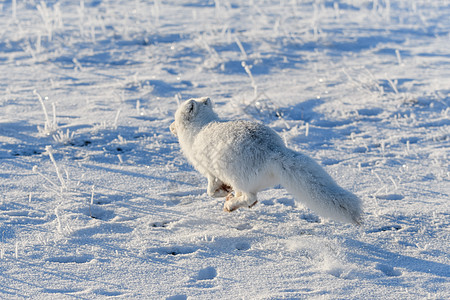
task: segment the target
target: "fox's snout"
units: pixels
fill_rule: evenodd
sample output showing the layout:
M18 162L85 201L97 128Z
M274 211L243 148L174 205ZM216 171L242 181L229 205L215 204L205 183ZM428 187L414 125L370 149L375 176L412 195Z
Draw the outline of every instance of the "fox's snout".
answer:
M173 134L176 136L177 135L175 123L174 121L170 126L170 130L172 133Z

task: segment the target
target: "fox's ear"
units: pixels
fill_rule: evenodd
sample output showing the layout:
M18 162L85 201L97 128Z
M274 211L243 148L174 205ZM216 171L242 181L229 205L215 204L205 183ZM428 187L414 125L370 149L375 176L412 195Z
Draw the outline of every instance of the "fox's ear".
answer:
M207 106L212 107L212 103L209 97L205 97L201 99L202 103Z
M192 99L187 101L185 108L185 111L189 119L196 115L198 109L197 105L199 104L194 100Z

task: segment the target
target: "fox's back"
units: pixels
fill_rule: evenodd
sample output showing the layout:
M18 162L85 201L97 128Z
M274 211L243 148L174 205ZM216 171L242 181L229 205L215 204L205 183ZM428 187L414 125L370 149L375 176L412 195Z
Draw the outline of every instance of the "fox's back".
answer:
M212 122L208 124L198 133L192 146L192 152L194 160L208 168L217 171L231 168L235 171L239 171L240 168L251 169L256 171L263 165L272 159L285 148L283 141L273 130L266 126L255 122L245 121L230 121L228 122Z

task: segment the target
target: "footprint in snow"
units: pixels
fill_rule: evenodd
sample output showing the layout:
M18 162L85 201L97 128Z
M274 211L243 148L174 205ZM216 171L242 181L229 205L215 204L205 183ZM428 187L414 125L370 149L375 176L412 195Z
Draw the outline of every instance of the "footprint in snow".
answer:
M187 298L187 296L185 295L179 294L181 295L177 295L171 296L166 298L166 300L186 300Z
M157 228L163 228L168 227L169 224L173 222L170 221L157 221L159 222L154 222L150 224L150 227Z
M236 250L243 251L249 250L251 247L251 245L247 242L240 242L235 245Z
M244 224L237 225L235 228L240 231L245 230L249 230L253 228L253 226L251 224L247 223L242 223Z
M394 277L402 275L402 272L388 265L382 264L377 264L375 267L375 268L383 273L387 276L392 277Z
M50 288L45 288L47 289L43 289L42 292L50 294L73 294L79 293L83 291L82 289L66 288L54 288L56 289ZM56 295L55 296L56 299Z
M217 272L215 268L213 267L207 267L203 269L201 269L198 273L197 280L212 280L217 276Z
M101 207L93 205L88 209L88 213L91 218L98 219L103 221L107 221L112 220L115 216L115 215L114 211L105 209Z
M376 116L382 113L384 111L380 108L363 108L365 109L361 109L357 110L358 114L362 116L370 116L368 117Z
M92 291L96 294L96 295L110 297L115 297L123 295L123 293L118 291L113 291L101 289L100 289Z
M165 255L175 256L180 255L185 255L193 253L197 251L198 249L192 247L180 246L172 246L168 247L162 247L158 249L157 250L158 253Z
M377 199L388 200L401 200L405 197L403 195L397 194L388 194L386 195L380 195L376 196Z
M11 151L11 155L18 157L21 156L30 156L41 155L44 151L40 149L35 149L29 148L31 149L23 149Z
M390 231L397 231L403 228L399 225L395 224L396 225L389 225L374 229L366 231L368 232L366 233L374 233Z
M91 255L83 255L79 256L67 256L51 257L45 260L49 262L64 263L76 263L78 264L87 263L93 260L95 258Z

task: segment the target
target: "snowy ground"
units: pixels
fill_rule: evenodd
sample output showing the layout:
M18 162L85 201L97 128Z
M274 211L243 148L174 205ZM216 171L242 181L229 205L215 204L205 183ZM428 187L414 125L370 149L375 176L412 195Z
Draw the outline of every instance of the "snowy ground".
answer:
M92 299L105 297L152 299L450 299L449 197L450 191L449 151L450 147L450 3L444 0L402 1L389 0L295 1L256 0L240 1L112 1L102 0L68 1L7 0L0 3L0 298ZM344 187L360 196L365 205L365 223L361 228L322 219L293 200L285 190L277 188L262 192L258 206L229 213L222 212L223 200L206 196L206 179L196 172L181 155L177 140L168 130L179 101L198 96L211 96L220 117L231 119L256 119L277 130L289 146L313 157Z

